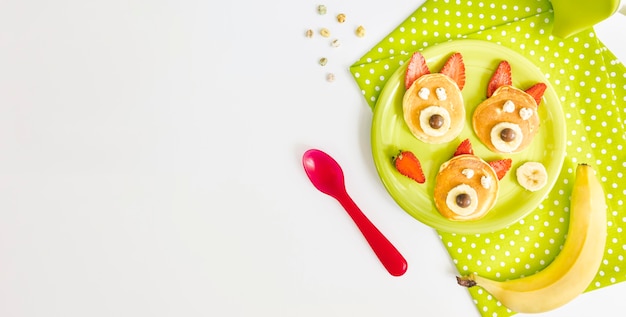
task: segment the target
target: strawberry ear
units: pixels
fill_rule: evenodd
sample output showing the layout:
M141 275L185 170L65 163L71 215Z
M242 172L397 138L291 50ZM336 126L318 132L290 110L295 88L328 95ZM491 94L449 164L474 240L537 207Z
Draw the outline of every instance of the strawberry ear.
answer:
M446 75L455 81L460 90L462 90L465 84L466 79L465 72L465 67L462 55L458 51L452 55L450 57L446 62L439 73Z
M419 52L415 52L411 57L408 64L407 70L405 74L405 88L408 90L411 86L415 80L422 76L431 73L426 63L424 56Z
M504 177L511 167L512 163L512 159L508 158L504 159L502 159L488 162L489 165L493 168L496 173L498 180L500 180Z
M545 83L538 83L524 91L527 93L532 96L535 100L537 105L539 105L543 96L544 93L547 87Z
M512 85L511 69L510 65L507 61L503 60L499 64L496 70L492 76L488 84L487 91L487 96L488 98L492 96L496 89L502 86L507 85Z
M454 156L456 156L464 154L472 154L473 156L473 151L471 143L469 139L464 139L459 145L453 155Z

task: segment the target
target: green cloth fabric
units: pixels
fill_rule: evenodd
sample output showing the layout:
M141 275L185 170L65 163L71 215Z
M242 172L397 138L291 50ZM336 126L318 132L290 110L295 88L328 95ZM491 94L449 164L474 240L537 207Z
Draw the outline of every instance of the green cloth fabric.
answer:
M608 200L608 238L603 262L597 275L587 291L609 286L626 280L626 209L625 205L626 143L626 68L598 39L592 28L565 39L551 36L553 17L551 3L546 0L464 1L440 0L428 0L387 36L349 68L369 105L373 108L388 77L416 51L455 39L478 39L497 43L521 53L542 71L559 96L567 122L567 152L562 171L552 191L535 210L523 219L500 231L484 234L467 235L438 232L444 246L449 253L460 274L476 273L495 279L504 280L532 274L548 265L558 253L566 238L568 222L569 200L576 165L582 161L592 164L601 178ZM481 316L510 316L514 314L478 286L468 289ZM457 283L451 275L449 283Z

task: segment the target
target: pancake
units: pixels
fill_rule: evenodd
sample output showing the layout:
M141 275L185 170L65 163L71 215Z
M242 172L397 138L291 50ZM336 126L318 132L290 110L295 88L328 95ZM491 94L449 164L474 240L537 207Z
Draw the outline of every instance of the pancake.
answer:
M403 107L404 119L413 135L418 139L426 143L435 144L449 142L458 136L464 127L466 114L462 94L456 82L446 75L439 73L430 73L422 76L416 79L404 95L403 100ZM434 120L436 116L439 120ZM433 124L433 120L438 123Z
M471 154L463 154L454 157L441 165L435 180L434 195L435 206L442 215L450 220L461 221L477 220L486 215L491 208L495 205L499 188L499 181L495 171L488 163L476 156ZM464 198L469 198L469 204L465 200L466 206L460 206L457 202L458 195L468 195Z
M537 112L538 108L537 103L533 97L524 91L508 85L505 85L498 88L491 97L485 100L477 106L473 114L472 121L473 129L480 141L492 151L499 153L517 153L524 150L532 141L539 129L540 124L539 117ZM511 131L515 132L515 138L511 140L510 135ZM509 132L509 137L502 138L503 132L505 135ZM510 129L504 132L502 131L506 129Z

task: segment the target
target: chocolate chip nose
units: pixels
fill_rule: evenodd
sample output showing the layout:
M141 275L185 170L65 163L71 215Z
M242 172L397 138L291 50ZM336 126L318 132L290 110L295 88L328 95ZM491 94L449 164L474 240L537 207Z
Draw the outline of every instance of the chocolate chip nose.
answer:
M470 195L466 193L463 193L456 196L456 203L459 207L464 208L469 207L471 204L471 199Z
M516 134L514 130L510 128L504 128L500 133L500 137L503 141L508 142L515 140L516 136Z
M429 123L430 127L434 129L438 129L442 127L444 123L444 117L438 114L433 114L429 119Z

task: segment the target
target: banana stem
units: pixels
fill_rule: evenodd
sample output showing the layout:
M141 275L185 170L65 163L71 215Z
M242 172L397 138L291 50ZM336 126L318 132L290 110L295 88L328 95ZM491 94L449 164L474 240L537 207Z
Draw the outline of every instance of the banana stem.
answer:
M457 276L456 278L459 285L469 288L477 285L476 281L472 278L472 276L461 277Z

